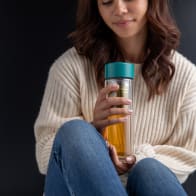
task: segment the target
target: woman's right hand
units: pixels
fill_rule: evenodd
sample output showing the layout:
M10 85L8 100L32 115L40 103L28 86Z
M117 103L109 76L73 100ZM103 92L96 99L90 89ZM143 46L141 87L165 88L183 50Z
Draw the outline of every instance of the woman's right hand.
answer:
M131 104L131 100L123 97L109 97L108 94L112 93L110 92L118 91L119 87L117 84L113 84L105 87L100 90L95 106L94 110L94 114L93 121L92 123L99 132L103 132L102 131L106 126L111 125L117 123L125 122L127 120L127 116L131 114L133 112L132 111L125 108L117 107L114 106L125 105L129 105ZM112 115L122 115L122 117L109 119L108 117Z

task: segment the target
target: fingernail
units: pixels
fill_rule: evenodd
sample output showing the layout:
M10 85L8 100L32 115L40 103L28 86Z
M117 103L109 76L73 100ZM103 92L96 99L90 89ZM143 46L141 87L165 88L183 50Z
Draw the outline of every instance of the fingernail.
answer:
M132 103L132 100L128 99L127 98L127 103L130 104Z
M129 115L130 114L133 113L133 110L129 109L131 110L128 110Z
M134 162L133 161L133 158L131 157L126 157L126 161L130 163Z
M120 88L119 87L119 85L117 84L113 84L110 86L114 89Z

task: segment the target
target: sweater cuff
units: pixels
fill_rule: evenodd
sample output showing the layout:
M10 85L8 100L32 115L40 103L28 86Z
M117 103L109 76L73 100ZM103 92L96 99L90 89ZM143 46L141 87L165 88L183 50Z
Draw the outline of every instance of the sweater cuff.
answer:
M136 163L145 158L155 158L156 153L155 152L153 148L150 144L143 144L141 145L136 147L134 155L135 155L136 159Z

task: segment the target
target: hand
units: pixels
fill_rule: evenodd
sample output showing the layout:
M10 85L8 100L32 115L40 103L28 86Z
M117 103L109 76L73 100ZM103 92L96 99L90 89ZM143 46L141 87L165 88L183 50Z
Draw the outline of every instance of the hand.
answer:
M108 94L112 93L110 92L118 91L119 87L120 86L113 84L115 85L109 85L102 89L101 90L99 94L95 105L93 122L92 123L100 133L106 126L111 125L117 123L125 122L127 119L127 115L130 115L132 111L129 110L125 108L116 107L114 106L125 105L129 105L131 104L131 100L128 99L123 97L109 97ZM119 115L119 114L123 116L119 118L117 118L109 119L108 117L112 115Z
M127 172L132 168L136 161L136 157L133 155L128 156L123 160L119 160L119 158L116 151L115 146L111 145L112 144L107 143L109 149L109 153L112 161L119 175L121 175Z

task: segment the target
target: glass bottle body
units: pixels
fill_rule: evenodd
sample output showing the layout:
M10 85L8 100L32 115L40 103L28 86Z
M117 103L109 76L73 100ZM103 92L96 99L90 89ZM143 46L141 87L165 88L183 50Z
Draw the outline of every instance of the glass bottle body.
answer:
M103 137L110 143L115 146L118 156L122 158L131 154L131 140L133 139L131 136L131 117L129 114L128 118L125 122L112 125L106 127L103 132ZM121 78L116 78L112 79L109 79L105 80L105 86L113 84L118 84L119 86L119 90L115 92L110 93L108 96L113 97L124 97L132 100L132 104L133 102L132 89L132 81L131 79ZM116 106L114 107L119 107L129 109L127 110L132 110L133 105L131 104L132 105L126 105ZM108 118L118 118L122 116L123 115L113 115Z

